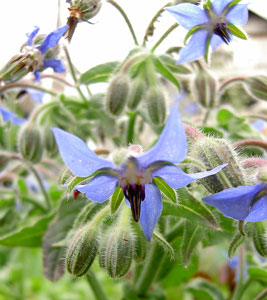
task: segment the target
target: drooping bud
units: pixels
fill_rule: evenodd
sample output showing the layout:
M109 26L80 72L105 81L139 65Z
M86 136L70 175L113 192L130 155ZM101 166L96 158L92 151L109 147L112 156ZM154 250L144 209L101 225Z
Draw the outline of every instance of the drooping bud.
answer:
M101 0L73 0L75 1L70 1L71 6L72 7L68 8L70 12L70 16L68 18L67 23L69 27L65 35L69 42L70 42L74 32L78 23L84 21L90 23L88 20L94 17L99 11L102 5Z
M79 277L85 274L88 270L92 264L96 256L98 248L98 241L97 237L98 233L97 227L90 222L77 231L73 238L67 251L66 260L65 259L66 270L75 277Z
M147 107L148 115L150 119L153 124L158 126L163 124L165 120L166 114L166 106L164 93L157 87L156 86L152 86L147 90L146 97L146 103Z
M244 80L245 85L246 89L251 96L257 99L266 100L267 100L267 76L260 75L258 76L248 77L248 78Z
M201 179L201 183L203 184L210 193L216 193L228 188L232 187L236 187L242 185L246 185L246 181L242 164L239 160L238 156L233 147L229 142L224 139L219 139L207 137L196 140L192 148L191 156L202 161L208 170L212 169L219 165L227 163L228 165L215 175L210 176L204 179ZM195 171L204 171L199 169Z
M142 78L139 77L133 81L130 87L130 90L127 101L128 108L131 110L135 110L138 106L141 100L144 98L146 86L145 80Z
M40 130L39 129L38 127L33 127L33 124L26 124L26 125L22 127L19 133L18 142L19 150L23 158L33 163L37 163L41 161L42 156L43 152L43 148Z
M129 79L128 75L123 73L119 73L112 79L110 83L107 91L106 100L106 109L109 114L113 117L119 116L123 111L125 107L126 104L129 91Z
M193 82L194 96L196 99L202 106L206 108L210 108L214 107L216 100L216 96L217 86L215 78L205 70L200 70L196 76Z
M44 145L47 152L52 156L54 156L58 151L57 145L52 131L51 128L45 128L44 133Z
M260 255L264 257L267 257L267 221L261 221L253 224L252 235L253 241L255 248Z
M120 226L116 226L114 229L113 225L106 233L103 238L103 241L99 253L99 263L101 267L105 269L108 273L110 277L114 278L118 278L124 276L128 271L131 265L134 254L134 237L132 231L127 228L120 228Z

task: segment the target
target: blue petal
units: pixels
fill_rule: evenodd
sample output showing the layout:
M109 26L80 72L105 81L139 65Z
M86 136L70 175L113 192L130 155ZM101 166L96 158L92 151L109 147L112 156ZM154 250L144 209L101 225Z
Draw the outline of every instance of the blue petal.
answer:
M0 112L2 115L3 121L7 122L8 121L9 121L14 124L16 125L20 125L24 123L25 121L26 123L26 119L18 117L17 115L7 110L2 107L0 107Z
M221 15L221 14L226 6L234 0L214 0L212 3L212 9L216 14L217 15Z
M41 102L42 104L42 100L45 94L44 92L29 88L27 88L27 92L30 94L31 98L32 101L37 102L40 104Z
M243 25L247 23L248 19L248 9L247 4L240 4L233 6L230 10L226 15L226 19L229 24L239 25Z
M180 25L185 28L189 30L198 25L205 24L209 23L209 19L205 11L198 6L188 3L183 3L178 5L165 8L165 10L171 13L177 20Z
M245 220L249 222L256 222L260 221L265 220L267 219L267 195L265 195L258 200L253 205L249 214L246 218Z
M162 210L162 201L160 192L158 188L155 184L146 184L145 187L145 191L146 195L144 201L141 202L141 206L140 223L143 229L145 235L148 241L150 241L153 233L153 231L161 214Z
M33 42L33 40L37 34L40 28L36 26L35 25L35 29L30 33L28 33L25 35L29 38L28 39L26 43L26 46L32 46Z
M55 136L56 141L61 155L63 160L70 170L77 176L82 177L86 177L92 174L96 171L105 168L112 168L115 166L111 162L101 158L97 156L94 152L90 150L86 143L85 143L79 138L74 135L67 132L63 130L57 128L53 128L52 130Z
M187 152L187 146L186 137L183 124L180 118L178 110L178 106L177 101L173 106L165 126L156 144L144 154L136 158L142 166L146 167L153 163L157 161L166 161L176 163L183 161L186 156Z
M82 193L86 193L86 197L95 202L101 203L107 200L113 193L116 188L118 182L118 178L113 176L103 175L99 175L95 177L89 182L89 183L83 186L79 185L74 188L76 189Z
M203 201L212 206L216 207L220 211L226 216L235 219L240 220L244 220L248 216L251 203L253 198L257 193L263 189L262 183L257 185L249 186L241 186L234 188L230 188L204 198L203 197Z
M177 62L177 64L185 63L186 62L190 62L198 59L204 55L206 50L206 42L208 35L208 30L197 30L191 37L187 45L179 51L179 58Z
M55 72L60 73L64 73L66 69L65 68L60 59L56 59L52 58L50 59L44 59L43 62L43 66L44 68L48 68L51 67L54 71Z
M223 41L221 37L215 34L213 34L211 38L210 44L212 48L213 51L219 46L223 43Z
M34 72L35 78L35 79L38 83L40 80L40 72L36 71Z
M41 45L37 47L41 52L43 54L45 54L48 48L50 48L55 47L58 43L60 39L64 34L67 30L68 29L68 25L66 25L64 26L59 28L49 34L44 40Z
M180 168L174 165L168 165L161 168L157 170L152 172L152 176L155 177L159 177L163 179L170 187L178 189L183 187L189 184L195 180L207 177L213 175L217 173L228 164L224 164L217 167L209 171L206 171L193 174L187 174L183 172Z

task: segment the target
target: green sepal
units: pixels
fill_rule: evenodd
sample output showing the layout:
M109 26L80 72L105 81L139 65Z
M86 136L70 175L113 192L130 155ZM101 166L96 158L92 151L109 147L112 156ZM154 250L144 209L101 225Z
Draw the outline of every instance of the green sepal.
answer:
M155 239L163 249L164 251L169 253L170 254L170 258L173 259L175 258L175 253L173 248L171 244L159 233L154 231L153 236Z
M246 40L248 39L245 33L240 29L234 25L233 24L229 24L228 26L227 24L227 27L232 34L237 37L242 39Z
M160 55L159 58L170 71L176 73L184 75L190 74L192 73L191 70L182 65L178 65L176 64L176 60L171 57L171 56L164 54L162 55Z
M175 191L171 188L169 186L164 180L158 177L154 177L153 179L156 184L162 193L170 200L174 203L177 203L177 199Z
M228 256L231 260L233 254L234 254L237 248L245 241L245 237L239 233L237 233L234 237L229 247L228 252Z
M231 8L232 6L236 5L243 0L233 0L232 2L228 4L227 8Z
M206 280L201 278L197 278L192 281L191 281L187 288L187 291L192 294L195 298L195 299L202 300L225 300L224 296L218 287L209 281Z
M182 260L185 267L189 265L193 251L201 240L202 240L204 233L204 231L197 225L189 221L186 221L184 227L184 231L181 249Z
M184 39L184 44L186 44L188 40L193 34L199 30L201 30L207 28L207 25L199 25L192 28L192 29L188 31Z
M211 36L208 36L206 40L206 48L204 56L205 61L208 65L209 62L209 60L210 46Z
M119 207L121 203L124 198L124 194L122 188L118 186L115 190L111 198L110 204L111 214L114 214L117 210Z
M208 0L204 3L203 8L209 10L211 5L211 1L209 0Z
M172 82L179 90L180 88L180 84L178 80L176 78L171 72L165 65L157 56L153 55L153 63L158 73L160 73L165 78Z
M262 282L267 283L267 270L262 268L256 267L249 267L248 270L248 275L249 275L251 279Z
M115 61L114 62L110 62L102 64L100 64L90 69L81 75L79 80L80 84L86 84L86 85L94 83L105 82L107 81L114 71L119 64L119 62Z

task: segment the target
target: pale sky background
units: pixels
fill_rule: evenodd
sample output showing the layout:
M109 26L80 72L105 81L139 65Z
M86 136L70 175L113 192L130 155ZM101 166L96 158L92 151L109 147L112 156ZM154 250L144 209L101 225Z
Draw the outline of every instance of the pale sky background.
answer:
M79 23L69 48L71 57L76 67L82 72L97 64L120 59L121 60L127 55L128 51L134 47L133 40L122 17L112 5L103 0L102 8L100 12L93 20L96 25L92 25L85 23ZM19 52L20 47L26 40L25 34L33 29L34 26L40 26L40 33L48 33L56 28L58 0L18 0L6 1L0 0L1 13L0 24L1 32L0 67L4 65L11 57ZM141 43L143 38L144 32L148 24L158 9L168 2L163 0L116 0L123 7L132 23L136 33L139 42ZM175 21L173 17L165 11L163 16L157 24L156 34L148 45L153 45L158 39ZM170 35L158 49L159 52L165 50L171 46L181 45L184 35L181 27L172 32ZM260 14L267 14L267 0L251 0L249 6L255 10ZM65 0L61 0L61 25L64 25L68 16L67 4ZM231 46L237 49L245 45L245 41L238 41ZM243 59L250 60L243 51L239 52L238 59L242 61Z

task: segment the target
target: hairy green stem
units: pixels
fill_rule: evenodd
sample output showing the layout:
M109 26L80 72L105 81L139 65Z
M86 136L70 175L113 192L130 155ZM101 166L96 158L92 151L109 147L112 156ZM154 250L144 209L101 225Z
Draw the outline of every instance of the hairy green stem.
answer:
M205 125L206 125L209 118L211 112L211 108L209 108L211 107L207 108L204 118L202 124Z
M176 23L172 25L160 38L151 49L152 54L155 50L162 42L174 29L178 27L178 23Z
M221 83L219 87L219 91L221 92L228 88L233 84L237 83L241 83L248 77L246 76L238 76L230 78L229 78L225 80L222 82Z
M53 108L53 107L58 105L59 104L55 101L51 101L51 102L46 103L36 107L36 108L32 113L29 118L29 122L32 123L34 123L41 112L47 109Z
M124 11L118 3L117 3L113 0L107 0L107 2L108 2L114 6L120 13L123 17L126 23L127 24L133 39L136 46L138 45L138 42L132 25L128 17Z
M164 257L164 252L161 247L158 243L154 242L155 243L151 246L150 251L147 256L142 270L139 278L136 284L136 290L137 294L141 297L146 295L151 285L156 277L161 266L161 262L163 261Z
M92 271L89 271L86 275L87 282L88 282L94 295L97 300L108 300L108 299L101 285L96 277Z
M68 51L67 47L64 46L63 48L65 53L69 68L70 68L71 75L76 85L76 89L82 99L85 103L88 103L88 101L86 97L84 95L82 91L78 85L78 82L73 65Z
M254 300L263 300L267 298L266 295L267 297L267 289L266 289L258 295Z
M47 93L53 96L55 96L58 94L54 92L44 88L38 85L31 84L22 82L15 82L13 83L8 83L0 87L0 94L5 91L9 89L18 88L30 88L36 90L38 90L42 92Z
M38 183L42 193L45 199L46 205L47 206L46 209L48 211L50 211L52 207L52 203L50 198L44 187L43 183L38 173L35 169L31 164L27 163L28 166L31 171L35 177Z
M232 300L240 300L242 299L244 280L245 262L246 259L245 254L245 249L244 245L241 245L239 248L239 276L236 287L235 286L234 294L232 298Z
M147 39L148 39L148 36L153 36L154 32L154 28L155 28L154 24L158 19L164 11L164 8L172 4L172 2L170 2L168 3L161 8L160 9L155 15L150 22L146 30L143 40L142 46L144 46L145 47Z
M129 117L128 127L127 138L127 145L128 145L134 142L134 134L135 130L134 132L135 123L137 115L136 112L129 112L127 113Z

